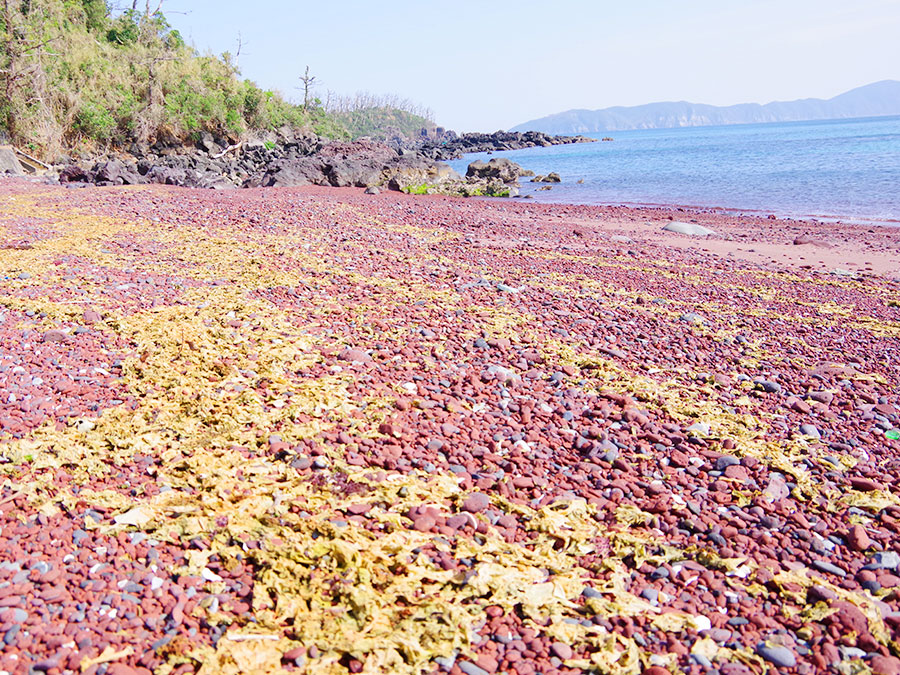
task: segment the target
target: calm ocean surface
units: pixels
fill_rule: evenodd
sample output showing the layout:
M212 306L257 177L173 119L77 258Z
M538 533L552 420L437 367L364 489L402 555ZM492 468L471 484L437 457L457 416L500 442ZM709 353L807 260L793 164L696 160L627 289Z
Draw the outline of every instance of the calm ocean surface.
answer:
M522 195L531 194L536 201L599 204L678 205L735 211L773 213L782 216L834 218L850 221L900 221L900 116L861 119L609 132L614 141L493 153L504 156L541 175L556 170L564 181L549 191L536 191L538 186L523 178ZM480 152L449 163L463 175L469 162L490 157Z

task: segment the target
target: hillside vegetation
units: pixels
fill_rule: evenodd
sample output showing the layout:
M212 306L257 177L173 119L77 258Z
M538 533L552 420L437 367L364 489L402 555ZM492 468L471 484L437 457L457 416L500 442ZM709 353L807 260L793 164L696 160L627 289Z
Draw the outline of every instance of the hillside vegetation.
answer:
M350 138L377 132L388 121L392 131L409 134L432 124L423 117L407 110L372 108L328 113L317 99L305 106L290 103L277 92L264 89L240 77L231 55L201 55L170 26L159 7L133 7L114 14L104 0L4 0L0 5L0 130L8 140L47 158L67 149L91 149L188 140L206 131L234 141L251 131L290 126L309 129L329 138Z

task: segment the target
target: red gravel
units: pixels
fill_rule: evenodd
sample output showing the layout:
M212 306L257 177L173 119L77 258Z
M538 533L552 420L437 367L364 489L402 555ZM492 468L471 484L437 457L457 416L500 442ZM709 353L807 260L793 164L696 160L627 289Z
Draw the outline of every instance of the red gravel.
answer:
M643 672L749 673L738 657L781 650L796 661L778 672L823 673L838 661L862 661L881 675L899 672L900 606L900 442L888 431L900 425L898 281L872 273L839 274L726 253L735 240L790 246L799 230L812 232L839 256L842 243L888 257L900 244L900 231L704 213L420 197L313 188L219 193L163 188L74 190L5 180L0 193L28 205L0 215L8 240L28 243L0 252L5 283L0 300L0 425L2 485L0 509L0 672L78 672L84 659L131 647L104 672L144 672L177 660L193 646L217 644L227 629L255 621L252 592L263 564L252 554L259 541L242 542L248 560L234 567L213 553L205 568L222 579L221 586L183 572L191 551L207 551L227 519L203 534L165 542L132 530L104 533L121 509L102 510L76 498L81 491L108 491L139 502L169 488L158 477L177 462L152 443L130 456L114 455L102 475L25 456L21 443L48 433L73 434L78 424L116 410L140 410L148 391L136 388L143 358L120 324L141 311L184 306L188 292L243 285L242 270L197 258L161 233L256 248L246 264L271 282L243 289L318 341L315 362L289 376L308 378L350 373L349 398L359 406L358 419L332 415L333 425L297 446L281 441L282 429L255 427L260 448L240 448L247 458L267 457L345 496L362 491L343 517L376 532L362 487L323 474L334 457L384 476L419 472L456 476L464 494L456 503L414 505L403 512L404 528L453 540L496 532L504 541L527 547L536 535L513 505L536 508L580 498L590 504L601 532L578 560L588 586L600 587L611 575L610 558L625 566L624 590L662 609L707 618L709 624L666 631L652 624L653 613L610 615L590 609L590 592L575 602L581 621L632 640L644 651ZM459 673L575 673L600 647L562 641L520 609L489 604L469 650L429 667ZM95 242L98 253L48 251L74 211L137 225ZM658 232L669 219L698 221L720 233L706 245ZM436 568L465 572L471 564L436 545L422 550ZM615 531L651 537L646 560L616 548ZM285 668L319 652L288 626L283 634L304 645L285 654ZM365 427L365 408L378 398L390 401L387 415L372 428ZM221 330L253 335L252 317L222 317ZM714 663L691 651L704 637L724 648ZM304 241L315 264L278 245L280 236ZM274 380L259 376L253 387L263 397L280 391ZM347 653L339 664L349 672L362 671L361 655ZM733 557L750 564L736 576L716 561ZM174 336L188 353L203 354L191 338ZM225 620L209 621L204 610L213 601ZM625 505L643 512L634 523L622 520ZM30 256L40 256L47 266L23 269ZM190 660L174 672L193 672L200 664ZM139 225L152 220L156 237Z

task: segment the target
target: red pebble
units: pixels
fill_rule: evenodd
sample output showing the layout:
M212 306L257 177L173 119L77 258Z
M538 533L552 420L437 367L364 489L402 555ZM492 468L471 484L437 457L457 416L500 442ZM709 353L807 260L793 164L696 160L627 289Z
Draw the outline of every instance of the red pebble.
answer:
M847 539L849 547L853 550L858 551L864 551L871 546L871 541L862 525L856 524L851 527L847 534Z
M46 343L58 343L67 341L69 338L68 334L61 330L53 329L44 333L42 341Z
M870 662L870 666L874 675L900 675L900 659L892 656L887 656L879 655L873 657Z
M463 510L472 513L478 513L485 510L489 506L490 501L486 494L476 492L467 497L462 506Z
M560 642L553 642L550 647L551 652L559 658L564 661L572 658L573 654L572 648L567 644Z
M849 481L852 488L861 491L874 491L882 489L882 486L878 483L870 479L857 477L853 477L849 479Z

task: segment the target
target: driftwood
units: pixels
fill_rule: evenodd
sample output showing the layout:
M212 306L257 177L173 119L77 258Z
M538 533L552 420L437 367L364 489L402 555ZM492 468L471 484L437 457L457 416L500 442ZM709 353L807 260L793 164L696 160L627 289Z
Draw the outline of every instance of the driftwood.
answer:
M237 143L229 146L219 153L211 156L214 159L218 159L222 157L228 153L234 151L238 149L242 146L242 141Z

